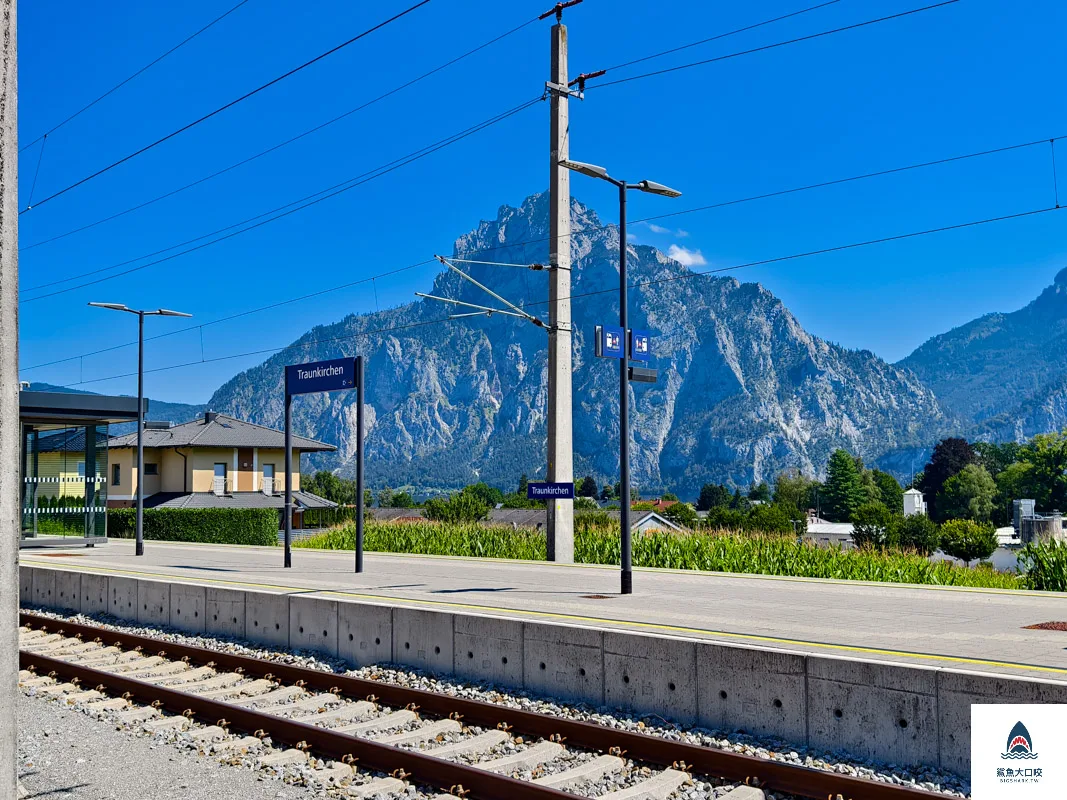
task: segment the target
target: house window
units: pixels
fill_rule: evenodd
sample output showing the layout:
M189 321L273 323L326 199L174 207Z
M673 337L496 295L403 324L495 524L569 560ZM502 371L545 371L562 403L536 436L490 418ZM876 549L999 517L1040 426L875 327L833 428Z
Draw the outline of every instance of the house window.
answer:
M85 465L84 461L77 462L77 473L79 478L85 478Z
M144 465L144 476L158 476L158 463L150 463L146 462Z
M112 467L112 486L120 486L121 466L118 464L114 464Z

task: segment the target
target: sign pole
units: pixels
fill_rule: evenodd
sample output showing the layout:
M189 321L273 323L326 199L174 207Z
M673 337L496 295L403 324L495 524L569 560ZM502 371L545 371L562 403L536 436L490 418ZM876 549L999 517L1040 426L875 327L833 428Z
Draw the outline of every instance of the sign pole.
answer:
M289 389L289 375L287 369L285 375L285 403L284 414L285 426L284 430L285 450L285 460L284 531L284 568L291 568L292 517L293 513L292 478L292 445L291 416L292 396Z
M357 419L356 466L357 512L355 546L355 573L362 573L364 569L363 561L364 519L365 509L364 492L364 356L357 356L355 362L355 375L357 398Z

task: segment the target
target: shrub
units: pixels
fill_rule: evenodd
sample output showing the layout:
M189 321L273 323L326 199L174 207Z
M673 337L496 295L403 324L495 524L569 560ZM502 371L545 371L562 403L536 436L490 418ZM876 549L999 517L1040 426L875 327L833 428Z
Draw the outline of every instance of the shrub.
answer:
M483 499L473 492L462 491L447 498L434 498L427 501L423 509L424 516L432 520L454 523L463 522L475 522L485 517L489 507Z
M862 504L852 515L853 528L852 539L856 546L862 548L885 548L889 543L889 532L892 516L887 507L879 502Z
M1053 540L1027 544L1019 554L1019 564L1024 573L1023 581L1027 589L1066 592L1067 588L1067 543Z
M990 524L983 524L967 519L948 520L941 527L941 548L946 554L968 563L973 560L988 558L996 549L998 544L994 527Z
M687 503L677 502L666 508L661 515L666 519L678 525L688 528L694 528L698 524L699 518L697 513L693 506Z
M144 510L144 539L149 540L276 546L280 517L278 509L264 508L200 508L196 509L178 508L157 508ZM108 536L116 538L135 538L136 509L109 509L107 513Z
M890 528L890 544L901 549L913 550L926 555L935 551L940 546L940 533L936 524L925 515L921 514L909 515L911 516L894 515Z
M575 498L574 503L574 510L598 510L599 506L593 498L592 496L581 495Z

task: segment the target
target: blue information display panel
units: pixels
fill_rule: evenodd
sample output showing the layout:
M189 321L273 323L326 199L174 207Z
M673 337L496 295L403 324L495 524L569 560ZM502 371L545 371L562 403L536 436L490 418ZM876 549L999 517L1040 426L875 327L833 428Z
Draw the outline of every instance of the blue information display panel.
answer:
M527 495L528 499L535 500L574 499L574 483L529 482L527 485Z
M297 365L286 366L286 391L291 395L352 389L356 384L356 367L355 358L349 357Z
M597 326L596 350L595 355L599 357L623 359L625 354L624 332L622 328L617 326Z
M650 361L650 332L631 328L630 335L630 358L635 361L646 362Z

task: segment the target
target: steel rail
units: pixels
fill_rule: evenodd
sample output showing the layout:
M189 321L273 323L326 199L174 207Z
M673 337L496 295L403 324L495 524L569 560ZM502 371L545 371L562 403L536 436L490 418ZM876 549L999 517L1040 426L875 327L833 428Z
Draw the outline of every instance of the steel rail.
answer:
M235 671L240 668L248 677L264 677L269 674L283 683L304 682L305 687L323 691L338 691L354 699L373 695L385 705L401 708L415 704L421 711L444 718L459 713L465 723L494 728L500 723L526 736L561 737L570 745L601 752L617 747L632 759L666 767L682 763L692 774L706 774L734 782L754 784L766 790L820 800L840 795L847 800L901 800L940 797L939 793L820 770L598 725L591 723L550 716L496 704L264 660L109 630L23 612L19 614L21 625L99 640L113 646L140 647L147 652L162 650L167 657L187 658L195 664L213 663L220 669ZM227 715L234 706L215 702ZM272 730L263 720L256 727ZM476 793L475 786L463 781L463 785ZM411 751L395 751L407 758ZM276 725L274 716L268 718L270 725Z

